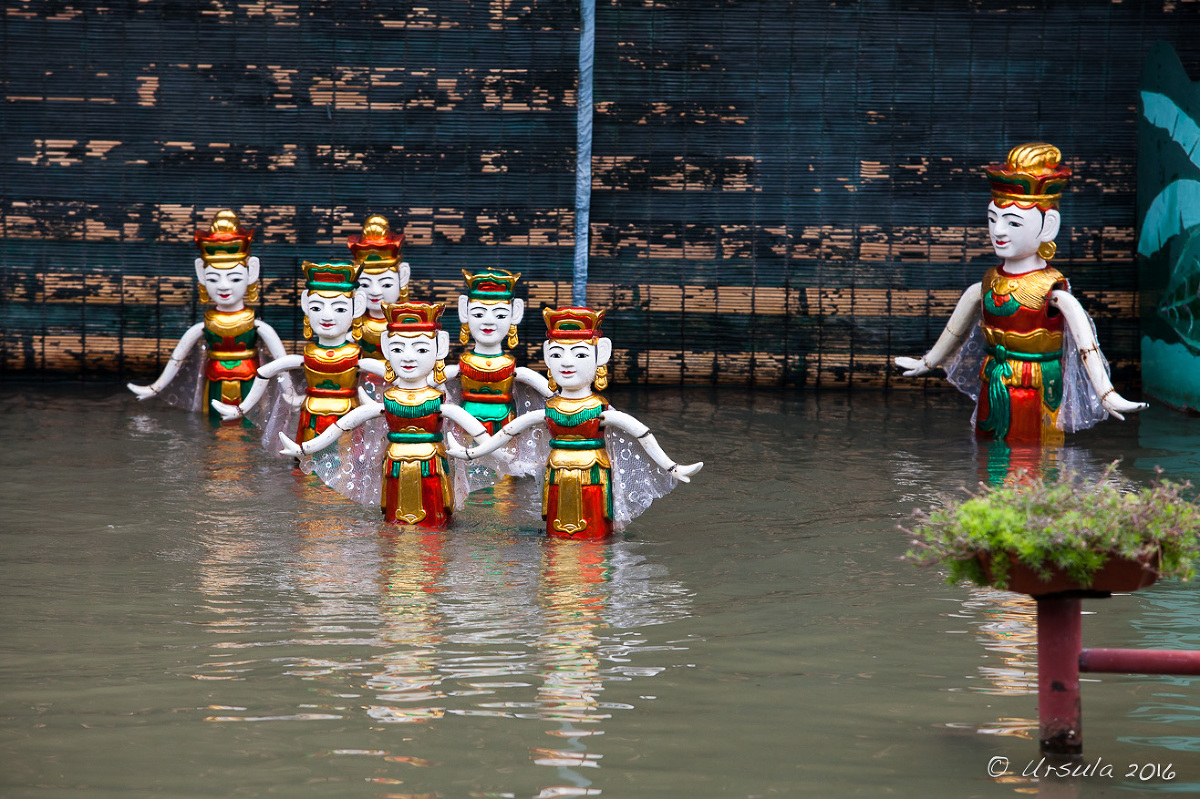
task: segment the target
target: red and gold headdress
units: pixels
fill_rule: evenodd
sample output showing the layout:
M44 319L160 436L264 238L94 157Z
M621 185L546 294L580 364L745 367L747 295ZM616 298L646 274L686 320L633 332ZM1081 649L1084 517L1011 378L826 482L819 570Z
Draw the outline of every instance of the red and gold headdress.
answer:
M387 322L387 331L392 334L407 335L436 335L441 329L439 318L444 310L444 303L399 302L384 305L383 309Z
M372 215L363 223L362 233L348 236L348 246L352 253L354 262L360 266L363 272L376 274L395 269L401 258L402 246L405 238L404 234L391 231L387 219L379 215Z
M224 209L216 213L207 232L200 230L194 231L194 239L200 250L201 257L206 265L222 269L231 268L243 263L250 255L253 230L240 227L238 218L234 210Z
M547 338L553 341L585 341L594 342L603 335L600 326L605 312L578 307L568 307L555 309L547 308L542 309L547 328Z
M521 274L502 269L488 269L474 274L462 269L462 273L467 283L468 288L467 295L470 300L485 302L512 302L516 283Z
M1005 164L994 164L986 168L993 200L999 208L1015 204L1025 210L1037 206L1043 212L1057 207L1071 169L1061 165L1061 153L1058 148L1046 143L1026 143L1015 147L1010 151Z

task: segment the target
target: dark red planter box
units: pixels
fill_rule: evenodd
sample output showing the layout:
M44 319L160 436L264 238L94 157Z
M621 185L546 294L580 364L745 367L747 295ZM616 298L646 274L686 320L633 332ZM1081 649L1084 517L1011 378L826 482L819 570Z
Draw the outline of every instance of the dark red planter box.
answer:
M1106 596L1114 592L1129 592L1150 586L1157 581L1159 558L1158 552L1144 560L1130 560L1113 555L1094 575L1090 585L1084 586L1064 572L1055 567L1051 567L1048 579L1043 579L1032 569L1022 563L1010 552L1007 590L1034 596L1059 595L1086 597ZM989 583L993 583L991 564L992 555L980 554L978 558Z

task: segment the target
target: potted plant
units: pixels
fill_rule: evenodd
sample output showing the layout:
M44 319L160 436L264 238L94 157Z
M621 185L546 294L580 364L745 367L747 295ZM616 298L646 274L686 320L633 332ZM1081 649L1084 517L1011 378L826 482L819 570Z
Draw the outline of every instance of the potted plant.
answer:
M1163 575L1187 580L1193 575L1200 550L1200 507L1192 497L1192 485L1156 479L1150 487L1137 490L1118 484L1113 463L1097 483L1089 484L1065 470L1054 481L1026 474L1006 485L981 487L960 500L950 500L941 508L916 514L914 529L903 528L914 536L905 559L919 565L943 564L948 569L947 580L951 585L962 580L1038 596L1067 593L1095 596L1145 587Z

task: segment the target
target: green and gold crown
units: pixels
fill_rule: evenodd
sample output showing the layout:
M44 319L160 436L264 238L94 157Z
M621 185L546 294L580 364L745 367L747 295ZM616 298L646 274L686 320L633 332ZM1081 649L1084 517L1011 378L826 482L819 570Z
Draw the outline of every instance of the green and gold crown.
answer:
M435 334L441 330L439 319L444 310L444 303L404 302L384 304L383 309L387 322L388 333L409 334Z
M351 294L358 289L357 280L360 270L360 265L351 263L339 262L315 263L306 261L301 265L305 275L305 290L312 292L329 292Z
M489 302L512 302L516 283L520 277L520 273L515 273L502 269L488 269L474 274L461 270L467 283L467 295L470 300Z

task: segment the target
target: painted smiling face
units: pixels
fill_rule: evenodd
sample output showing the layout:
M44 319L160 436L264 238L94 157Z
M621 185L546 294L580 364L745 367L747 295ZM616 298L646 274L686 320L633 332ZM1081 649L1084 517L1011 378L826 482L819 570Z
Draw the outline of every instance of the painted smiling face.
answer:
M202 280L209 298L222 310L240 308L244 300L251 281L249 268L242 263L231 268L203 267Z
M443 358L444 354L439 346L438 335L413 335L385 334L382 341L383 350L392 370L399 382L418 384L422 384L434 370L440 354ZM446 349L448 349L448 337L446 337Z
M1042 142L1031 142L1018 145L1010 150L1005 163L988 165L986 172L991 188L992 200L988 207L989 235L994 251L1010 267L1023 271L1035 268L1054 256L1053 242L1059 232L1061 221L1058 204L1071 170L1062 164L1062 154L1056 146Z
M1014 204L1000 207L994 201L988 205L988 227L990 240L996 255L1006 260L1016 260L1036 254L1043 237L1045 219L1042 211L1035 207L1024 209Z
M565 341L547 340L543 347L543 354L549 372L555 383L565 392L589 390L596 379L598 369L610 360L612 347L611 340L601 337L594 342L585 340Z
M355 296L337 293L312 292L304 291L302 297L302 308L312 330L320 339L340 339L349 334L358 310L361 310L361 302L356 302Z
M471 301L466 304L466 316L465 320L472 338L476 343L491 346L500 345L506 338L512 325L516 324L521 320L519 311L523 311L523 306L518 298L515 303Z
M382 305L398 302L403 286L400 275L396 271L389 270L382 272L371 272L363 271L358 278L358 285L366 303L366 309L371 315L382 318Z
M203 289L202 297L215 304L219 310L229 312L243 309L250 288L258 282L260 266L257 257L251 256L243 261L230 265L209 263L199 257L195 261L195 271Z

